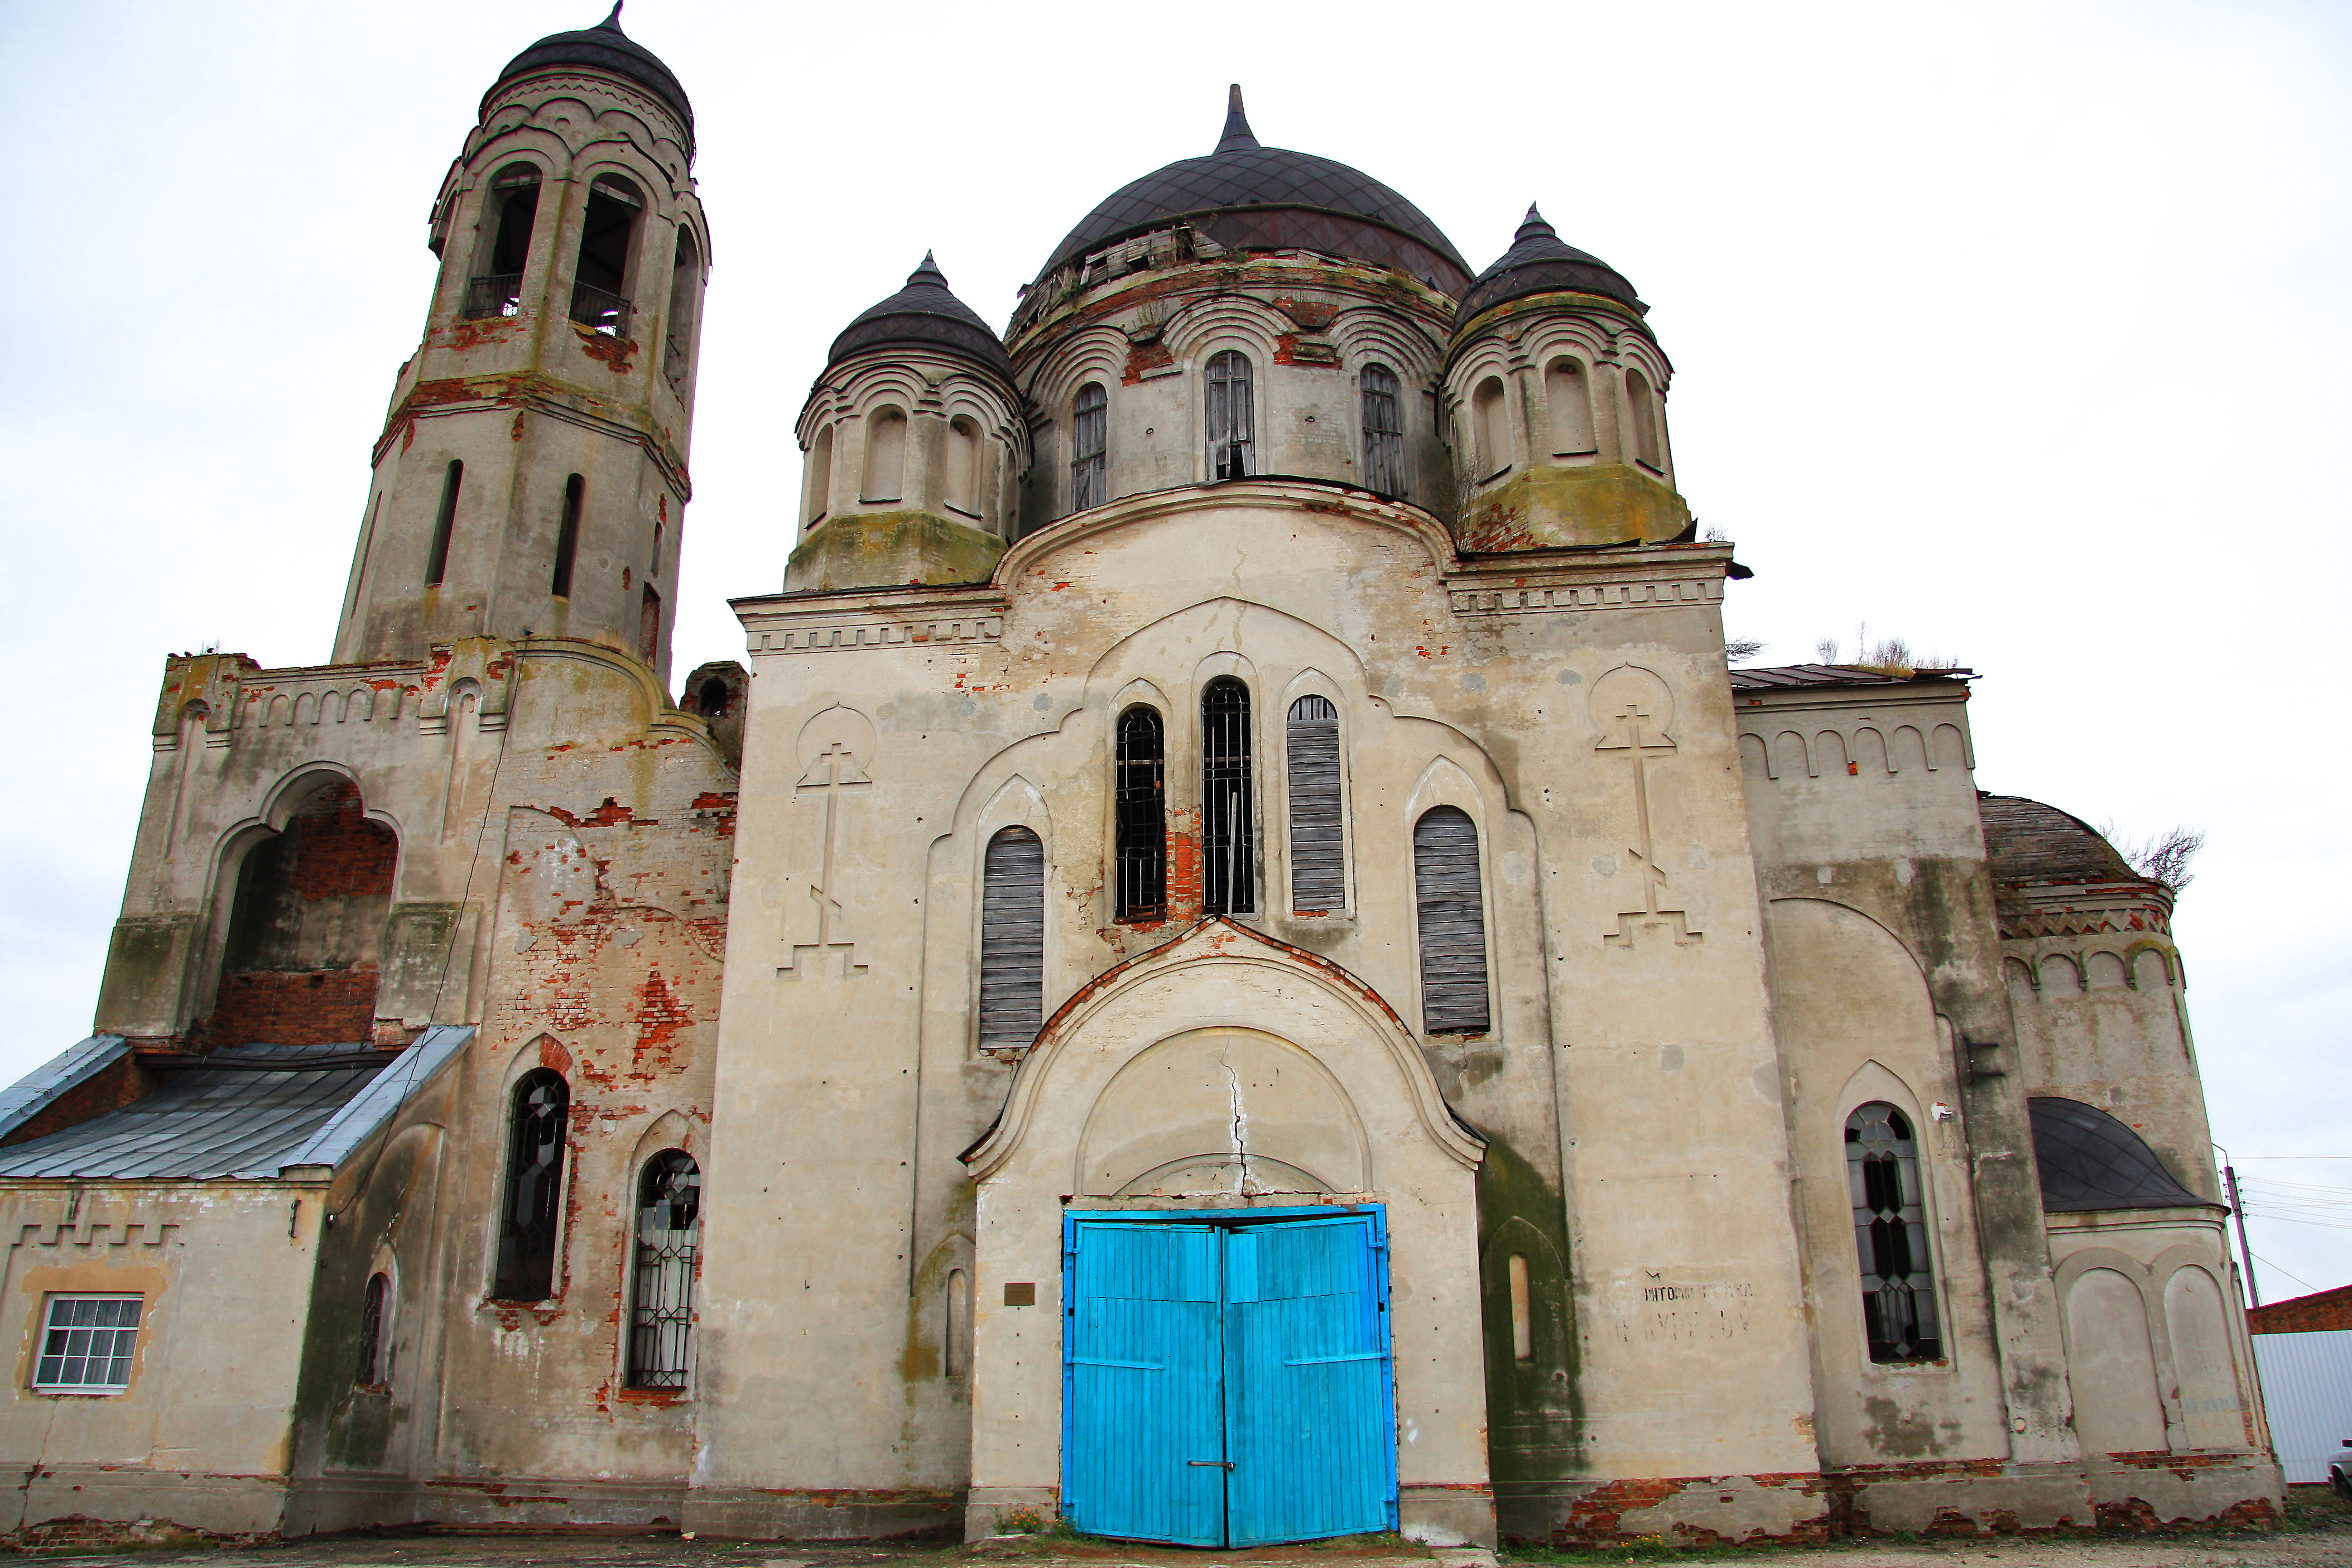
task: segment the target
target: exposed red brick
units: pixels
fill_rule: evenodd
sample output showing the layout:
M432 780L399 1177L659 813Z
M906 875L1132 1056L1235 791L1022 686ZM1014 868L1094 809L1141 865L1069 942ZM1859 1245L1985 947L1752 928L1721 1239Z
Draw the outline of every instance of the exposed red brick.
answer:
M2345 1286L2262 1306L2248 1310L2247 1321L2250 1331L2255 1334L2327 1331L2352 1329L2352 1286Z
M202 1026L205 1042L213 1047L247 1044L312 1045L371 1042L379 979L378 966L371 961L344 968L301 972L233 972L223 974L214 1012Z

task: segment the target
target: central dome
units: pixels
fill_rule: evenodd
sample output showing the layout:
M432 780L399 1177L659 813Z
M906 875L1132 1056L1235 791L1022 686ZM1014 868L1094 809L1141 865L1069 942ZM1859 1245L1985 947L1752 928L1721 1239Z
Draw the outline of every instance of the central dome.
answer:
M1223 134L1211 155L1175 162L1121 188L1099 204L1056 247L1039 277L1115 242L1183 220L1229 249L1299 249L1366 261L1411 273L1449 296L1458 296L1470 281L1472 273L1450 242L1429 218L1401 195L1354 168L1315 155L1261 145L1247 124L1238 86L1233 87Z

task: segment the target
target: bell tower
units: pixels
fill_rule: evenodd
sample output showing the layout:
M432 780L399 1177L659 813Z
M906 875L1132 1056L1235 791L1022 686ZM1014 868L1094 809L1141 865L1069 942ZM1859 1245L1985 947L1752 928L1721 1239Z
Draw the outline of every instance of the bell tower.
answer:
M398 374L387 422L373 451L373 475L333 651L339 664L420 658L428 646L470 636L557 635L635 653L667 683L683 510L690 493L687 462L709 239L691 176L695 133L688 99L667 66L621 31L619 5L600 26L544 37L515 58L496 79L433 206L429 244L442 263L421 345Z

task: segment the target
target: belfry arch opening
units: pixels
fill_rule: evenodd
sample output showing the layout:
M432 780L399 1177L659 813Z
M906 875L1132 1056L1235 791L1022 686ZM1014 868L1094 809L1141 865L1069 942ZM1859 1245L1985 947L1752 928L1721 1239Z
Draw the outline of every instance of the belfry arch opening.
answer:
M528 264L541 189L541 172L535 165L520 162L502 168L493 178L484 200L478 230L479 240L461 312L466 317L513 316L520 312L521 282Z
M389 912L399 847L394 832L366 816L359 788L341 776L325 776L304 788L281 828L248 847L238 868L215 1007L201 1028L207 1046L357 1044L373 1037L383 926Z
M631 324L630 272L637 227L645 208L645 199L634 184L616 174L598 175L591 188L582 230L570 314L572 321L606 335L627 339Z

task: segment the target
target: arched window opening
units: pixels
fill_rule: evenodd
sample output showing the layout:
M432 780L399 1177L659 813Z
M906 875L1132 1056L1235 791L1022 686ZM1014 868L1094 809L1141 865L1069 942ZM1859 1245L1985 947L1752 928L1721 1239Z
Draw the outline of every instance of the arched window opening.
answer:
M1546 371L1545 383L1552 451L1555 456L1589 455L1596 450L1589 378L1581 363L1570 357L1554 360Z
M701 683L697 697L697 711L704 718L716 718L727 716L730 706L730 694L725 679L712 676Z
M638 647L641 657L649 664L656 663L660 645L663 603L660 594L650 583L642 587Z
M445 580L453 535L455 516L462 486L464 464L453 458L446 467L444 482L428 552L425 578L426 587L439 586Z
M665 329L664 374L676 395L685 398L695 338L696 321L701 292L701 271L698 249L689 230L681 226L677 234Z
M215 1009L203 1026L207 1043L216 1047L253 1044L363 1046L373 1038L383 929L391 908L399 844L394 832L366 816L359 789L341 777L327 777L310 786L279 832L249 848L240 864Z
M1203 909L1208 913L1240 913L1255 911L1254 804L1251 772L1251 717L1249 690L1242 681L1226 676L1211 682L1202 695Z
M513 316L520 312L521 280L527 266L541 185L541 172L533 165L517 163L500 171L493 179L485 202L479 232L484 238L460 310L466 318Z
M830 500L834 451L834 429L829 425L820 433L808 458L806 468L806 494L804 507L804 526L813 526L826 514Z
M1107 394L1102 385L1090 383L1079 390L1073 405L1072 510L1078 512L1102 504L1108 500L1106 467L1107 443Z
M945 449L943 500L949 508L971 517L978 517L981 510L978 498L980 461L980 443L978 426L969 418L958 417L950 421Z
M967 1369L966 1340L969 1334L969 1304L966 1271L959 1268L949 1270L946 1282L942 1331L942 1369L944 1375L952 1378L963 1376Z
M1338 912L1345 904L1344 846L1339 724L1336 706L1321 696L1302 696L1291 705L1286 725L1289 854L1293 912L1303 916Z
M907 432L906 415L895 408L886 408L868 417L866 460L861 499L866 502L894 501L903 499L903 473Z
M1442 805L1424 814L1415 825L1413 838L1416 904L1424 1029L1429 1034L1483 1034L1491 1028L1478 834L1474 821L1460 808Z
M363 1295L355 1381L362 1388L377 1389L388 1381L388 1363L383 1352L383 1338L388 1301L389 1281L386 1275L377 1271L368 1279Z
M990 840L984 856L980 973L980 1049L1017 1051L1032 1045L1043 1023L1044 911L1045 869L1042 839L1028 827L1016 826L1003 829Z
M1397 375L1386 367L1376 363L1366 365L1360 378L1364 453L1363 481L1367 488L1381 495L1405 496L1404 452Z
M551 592L554 597L567 598L571 595L584 500L584 478L575 473L567 478L554 558Z
M1526 1254L1513 1253L1507 1259L1512 1329L1513 1360L1519 1363L1531 1363L1534 1359L1533 1310L1531 1282Z
M1156 921L1166 917L1166 851L1163 724L1157 710L1139 705L1122 713L1118 728L1115 769L1115 918L1120 921Z
M1255 473L1253 370L1249 360L1239 352L1226 351L1211 357L1206 369L1206 423L1211 475L1215 480L1236 479Z
M1482 483L1501 476L1512 467L1513 458L1507 421L1507 399L1504 385L1498 378L1489 378L1478 384L1474 395L1475 437L1477 455L1476 467Z
M627 1363L627 1386L639 1389L683 1389L687 1384L698 1239L700 1175L696 1161L681 1151L670 1150L655 1155L643 1169L638 1188L633 1288Z
M602 333L624 339L628 338L632 306L628 294L632 244L646 203L635 186L617 175L603 174L593 182L583 222L570 314L572 321Z
M1654 395L1645 376L1637 369L1629 368L1625 374L1625 386L1631 413L1635 457L1638 462L1654 470L1662 470L1662 457L1658 435L1658 420Z
M543 1301L553 1294L558 1226L568 1131L569 1096L565 1080L551 1069L539 1068L525 1076L516 1086L510 1106L509 1150L492 1298L509 1301Z
M1895 1106L1880 1102L1863 1105L1848 1118L1845 1130L1849 1178L1861 1276L1862 1302L1871 1359L1880 1363L1939 1360L1943 1353L1935 1299L1916 1142L1910 1123Z

